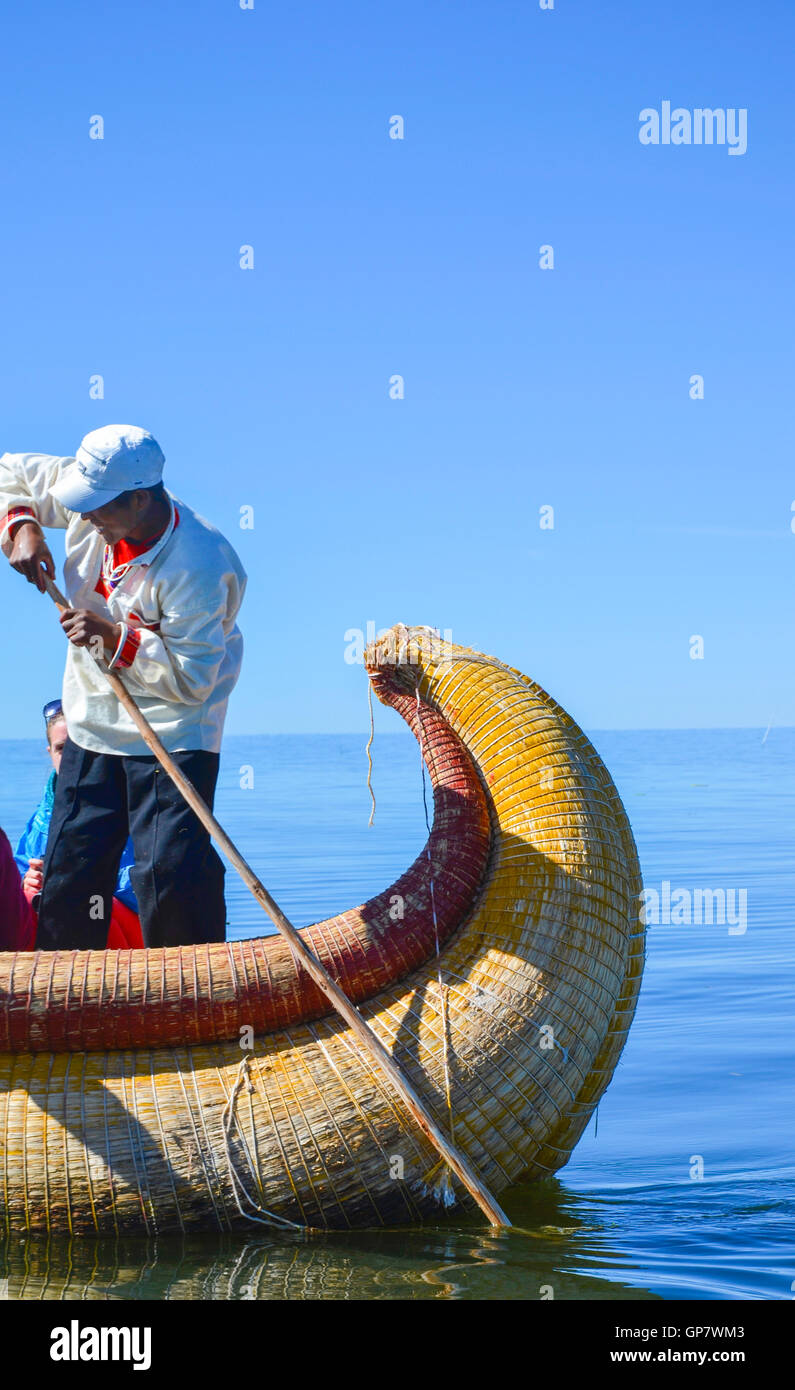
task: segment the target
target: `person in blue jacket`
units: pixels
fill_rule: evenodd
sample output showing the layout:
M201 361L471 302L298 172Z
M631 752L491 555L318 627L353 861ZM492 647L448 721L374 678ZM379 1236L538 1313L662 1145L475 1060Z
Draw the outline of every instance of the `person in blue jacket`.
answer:
M29 820L16 848L15 859L21 875L26 898L31 903L41 891L43 883L42 869L54 799L56 781L67 733L67 727L60 699L48 702L43 709L48 751L53 767L38 806ZM138 913L138 907L130 876L130 870L134 865L132 841L128 839L121 857L114 895L133 912Z

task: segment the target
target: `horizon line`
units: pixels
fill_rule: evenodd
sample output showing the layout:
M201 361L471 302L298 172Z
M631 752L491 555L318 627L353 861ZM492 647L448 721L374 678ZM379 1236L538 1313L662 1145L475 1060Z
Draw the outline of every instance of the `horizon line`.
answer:
M731 725L637 726L579 726L586 735L616 732L638 733L699 732L735 732L760 731L769 733L773 730L795 730L795 724L772 724ZM339 729L335 730L286 730L238 731L226 733L224 738L286 737L368 737L369 730L362 729ZM375 730L380 737L413 737L410 729L405 727L391 730ZM18 736L0 735L0 742L21 742L28 741L39 742L43 734Z

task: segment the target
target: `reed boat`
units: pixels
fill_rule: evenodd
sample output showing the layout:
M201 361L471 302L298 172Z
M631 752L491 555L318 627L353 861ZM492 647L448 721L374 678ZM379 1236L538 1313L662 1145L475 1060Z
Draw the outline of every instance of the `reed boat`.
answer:
M639 864L629 822L609 772L580 728L540 686L500 660L400 624L368 646L364 663L376 696L404 719L418 739L433 792L433 819L427 844L399 879L370 901L303 930L307 944L347 994L492 1192L556 1172L566 1163L616 1068L634 1012L645 957ZM0 957L0 1199L6 1231L114 1233L252 1229L252 1223L312 1229L383 1227L437 1218L443 1205L471 1215L473 1200L449 1175L398 1095L282 938L270 936L215 945L130 951L3 953Z

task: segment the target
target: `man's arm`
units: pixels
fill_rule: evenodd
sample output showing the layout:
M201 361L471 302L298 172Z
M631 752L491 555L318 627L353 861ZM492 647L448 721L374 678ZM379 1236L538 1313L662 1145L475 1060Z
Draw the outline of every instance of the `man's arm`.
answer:
M234 572L228 571L215 578L186 573L179 584L167 596L158 631L122 626L123 630L111 664L124 675L124 682L132 695L156 697L183 705L196 706L204 703L213 692L227 647L225 624L236 615L242 598L243 586Z
M38 454L7 454L0 455L0 547L13 568L41 590L45 588L42 570L55 579L55 563L42 532L42 527L67 528L72 514L51 496L49 490L56 480L62 466L73 461L69 458Z

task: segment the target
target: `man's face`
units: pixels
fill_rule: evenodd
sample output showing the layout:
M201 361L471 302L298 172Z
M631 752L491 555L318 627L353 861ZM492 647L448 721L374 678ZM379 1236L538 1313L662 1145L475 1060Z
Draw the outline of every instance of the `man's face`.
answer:
M143 492L134 492L126 502L113 501L91 511L82 513L83 518L90 522L109 545L113 545L128 535L139 523L142 514L146 506L147 494Z
M59 771L63 750L67 736L67 727L65 719L61 718L51 725L48 734L48 749L56 775Z

